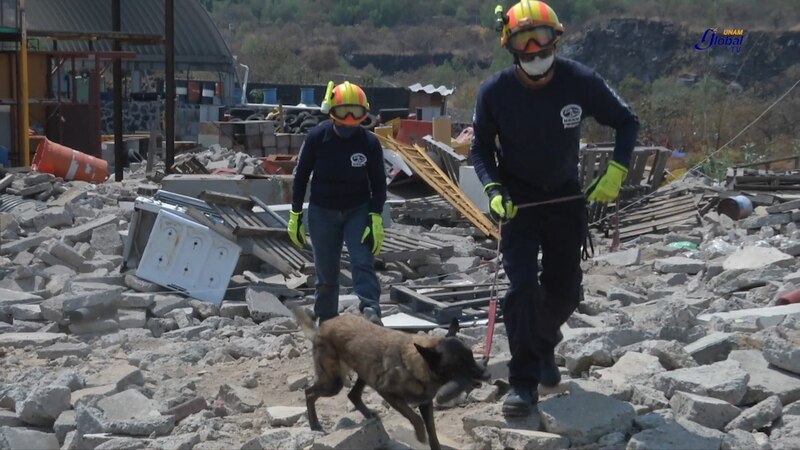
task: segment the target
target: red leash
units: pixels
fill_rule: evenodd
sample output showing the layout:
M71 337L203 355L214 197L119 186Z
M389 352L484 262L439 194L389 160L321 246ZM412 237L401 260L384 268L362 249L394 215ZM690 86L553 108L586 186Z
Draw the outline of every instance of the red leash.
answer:
M497 282L501 261L501 237L497 243L497 256L498 260L493 279L492 286L490 290L490 298L488 324L483 355L484 361L487 362L490 357L494 331L496 322L497 300ZM548 204L566 202L585 198L583 194L580 194L537 202L528 203L520 205L516 208L520 209L538 206ZM498 223L499 234L502 235L502 221Z

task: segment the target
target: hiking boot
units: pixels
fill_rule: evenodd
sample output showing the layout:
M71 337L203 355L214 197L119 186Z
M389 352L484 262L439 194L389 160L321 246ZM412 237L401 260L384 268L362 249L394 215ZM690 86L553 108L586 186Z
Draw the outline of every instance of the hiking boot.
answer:
M538 403L538 392L530 387L520 386L512 386L502 406L502 411L505 416L519 417L528 416L536 403Z
M375 324L379 326L383 326L382 322L379 315L373 307L365 307L362 311L362 316L366 319Z
M555 360L554 353L550 351L540 362L540 368L539 381L541 385L550 388L558 386L561 381L561 375Z

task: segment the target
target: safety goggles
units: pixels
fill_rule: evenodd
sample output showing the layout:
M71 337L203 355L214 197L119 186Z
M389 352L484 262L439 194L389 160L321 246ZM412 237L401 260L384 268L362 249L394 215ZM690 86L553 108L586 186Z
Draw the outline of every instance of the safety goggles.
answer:
M359 120L363 118L367 114L367 110L364 106L360 105L338 105L330 108L330 114L335 118L342 120L346 120L348 116L355 120Z
M544 25L534 27L521 30L514 33L509 36L508 46L511 51L519 53L528 53L537 52L552 45L558 37L558 33L553 27Z

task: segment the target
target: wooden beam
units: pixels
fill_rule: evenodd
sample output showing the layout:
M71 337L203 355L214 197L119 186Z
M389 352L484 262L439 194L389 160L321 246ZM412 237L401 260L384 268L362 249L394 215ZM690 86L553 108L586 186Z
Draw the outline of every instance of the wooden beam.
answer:
M31 30L27 32L29 36L46 38L54 40L82 40L86 41L113 40L140 45L161 45L164 41L164 37L156 34L146 34L106 31L100 32L53 31L35 30Z

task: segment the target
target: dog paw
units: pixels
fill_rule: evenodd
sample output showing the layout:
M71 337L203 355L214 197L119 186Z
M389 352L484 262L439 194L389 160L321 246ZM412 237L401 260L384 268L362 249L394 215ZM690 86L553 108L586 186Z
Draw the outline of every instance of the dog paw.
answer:
M324 430L320 423L312 424L314 423L310 424L310 428L312 431L316 431L323 432L324 434Z

